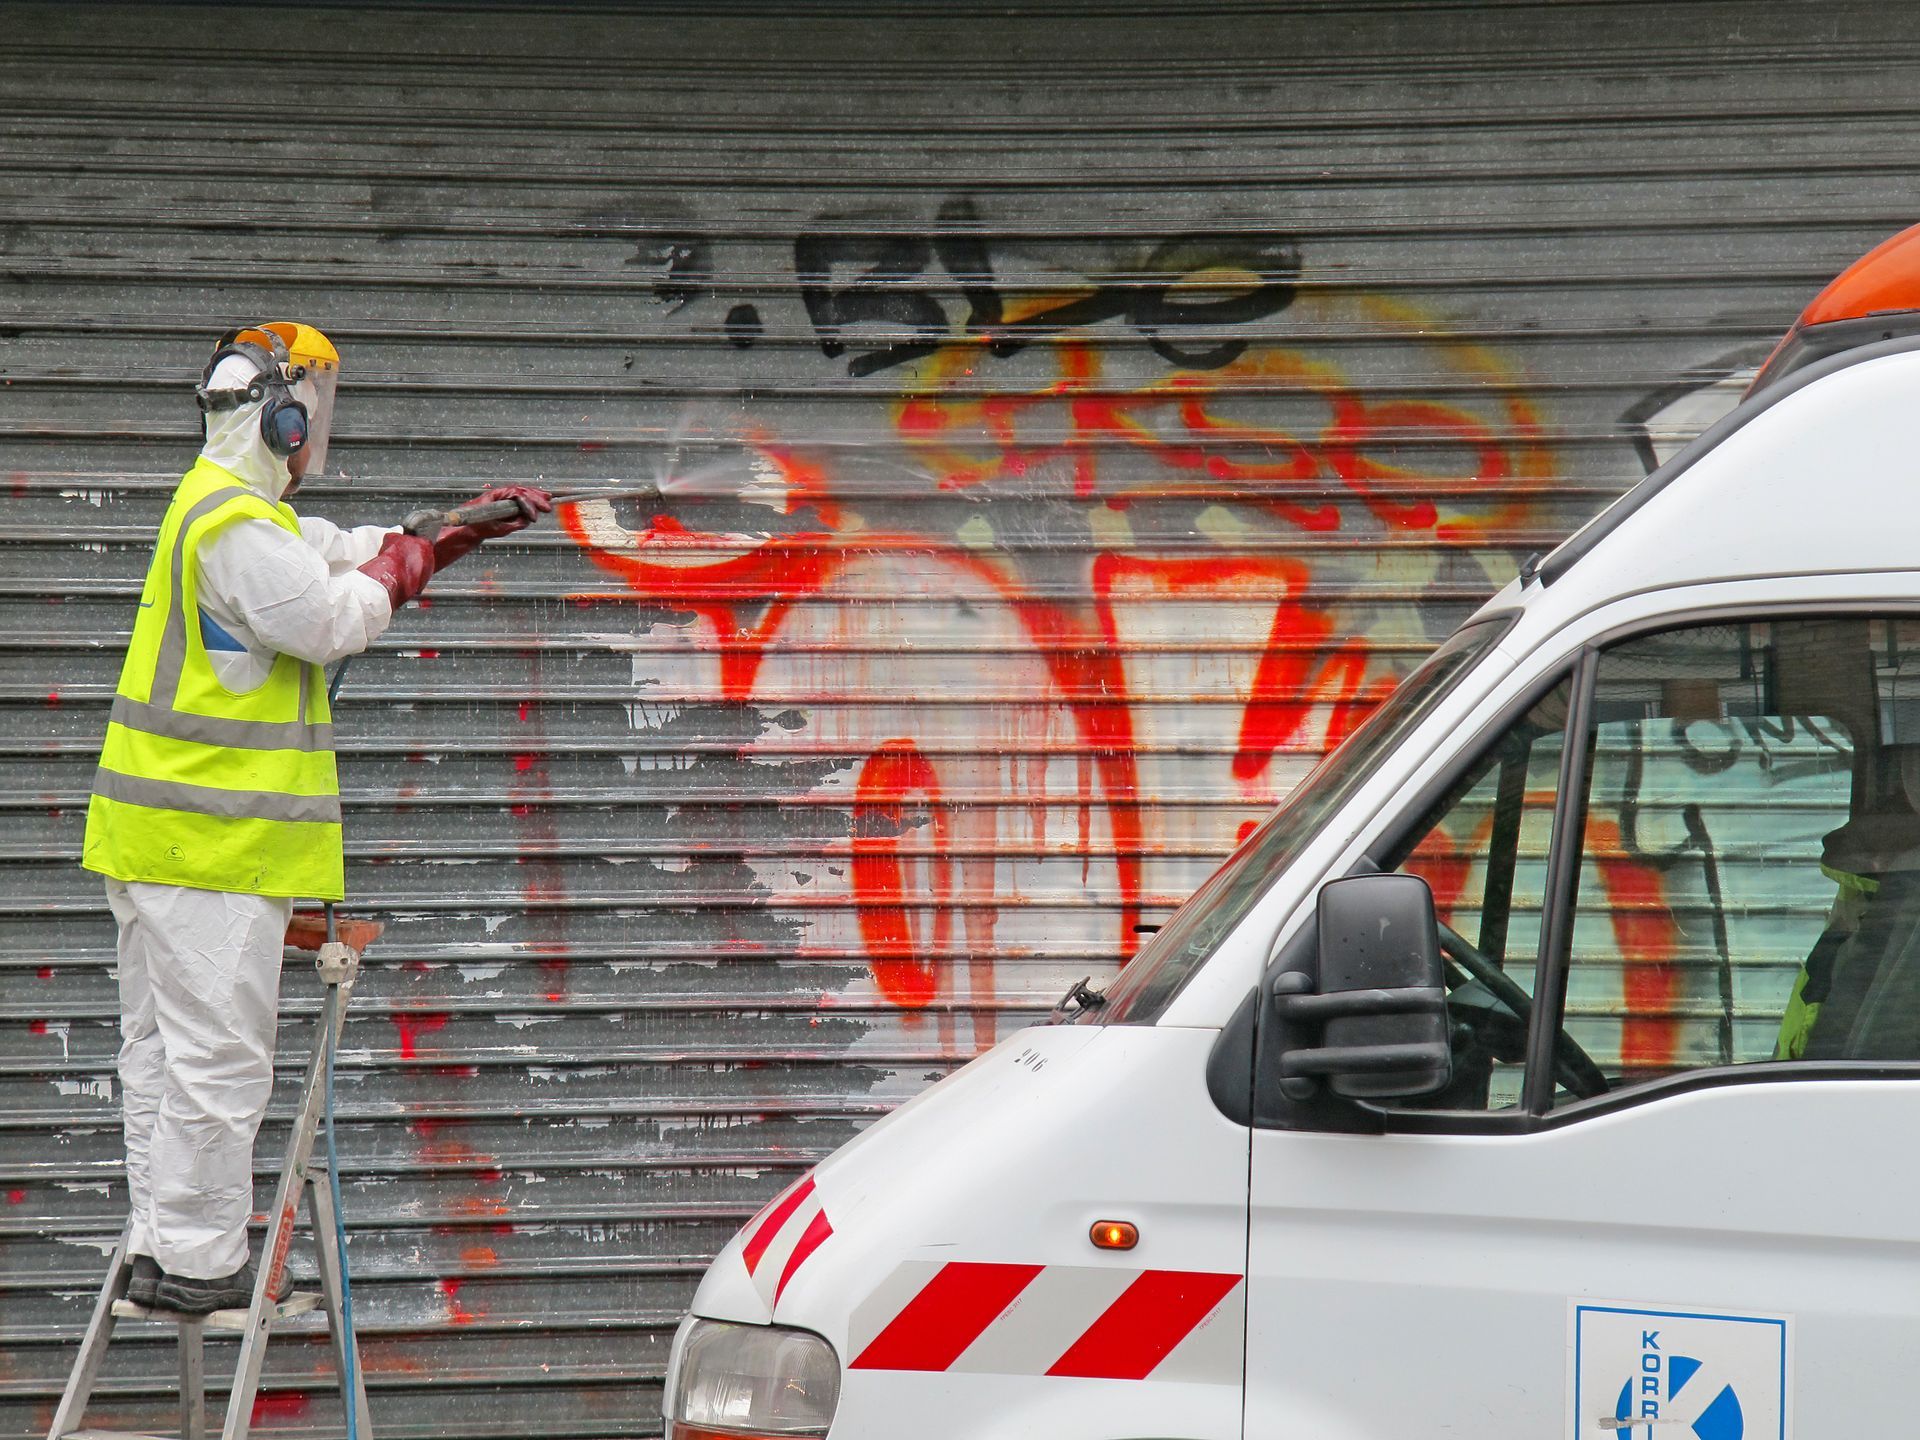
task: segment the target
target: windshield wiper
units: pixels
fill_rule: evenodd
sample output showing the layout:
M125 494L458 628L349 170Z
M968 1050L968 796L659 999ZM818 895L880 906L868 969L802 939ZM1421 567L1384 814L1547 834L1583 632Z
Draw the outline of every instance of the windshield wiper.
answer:
M1061 1023L1104 1005L1108 1000L1103 991L1093 989L1089 986L1090 974L1075 982L1050 1011L1049 1023Z

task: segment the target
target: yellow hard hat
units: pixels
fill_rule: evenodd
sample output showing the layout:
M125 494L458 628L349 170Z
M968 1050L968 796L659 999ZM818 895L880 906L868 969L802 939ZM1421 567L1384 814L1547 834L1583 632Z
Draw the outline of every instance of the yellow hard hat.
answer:
M258 327L279 337L285 346L291 361L309 368L331 371L339 369L339 357L337 349L324 333L315 328L299 322L271 321Z

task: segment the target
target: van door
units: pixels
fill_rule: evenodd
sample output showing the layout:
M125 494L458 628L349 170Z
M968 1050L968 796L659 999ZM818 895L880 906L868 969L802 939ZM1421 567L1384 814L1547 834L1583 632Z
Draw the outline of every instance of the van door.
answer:
M1450 958L1454 1077L1437 1096L1340 1121L1378 1134L1329 1133L1330 1100L1296 1108L1253 1137L1246 1434L1392 1440L1419 1435L1729 1440L1905 1433L1905 1370L1920 1340L1920 1040L1920 623L1890 616L1778 616L1715 620L1632 637L1594 651L1511 714L1438 796L1406 815L1373 848L1374 859L1429 880Z

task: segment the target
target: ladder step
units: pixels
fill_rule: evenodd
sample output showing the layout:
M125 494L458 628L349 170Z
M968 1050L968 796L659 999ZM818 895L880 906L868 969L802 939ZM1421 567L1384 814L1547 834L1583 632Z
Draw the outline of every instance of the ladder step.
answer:
M143 1319L179 1323L202 1323L208 1331L240 1333L245 1331L249 1311L244 1308L221 1309L202 1316L194 1316L159 1307L146 1307L125 1299L113 1302L112 1313L118 1319ZM274 1307L274 1320L279 1321L314 1310L320 1305L322 1297L318 1292L295 1292ZM131 1433L131 1432L69 1432L72 1438Z
M90 1429L66 1432L59 1440L172 1440L172 1437L166 1437L150 1435L144 1432L134 1432Z

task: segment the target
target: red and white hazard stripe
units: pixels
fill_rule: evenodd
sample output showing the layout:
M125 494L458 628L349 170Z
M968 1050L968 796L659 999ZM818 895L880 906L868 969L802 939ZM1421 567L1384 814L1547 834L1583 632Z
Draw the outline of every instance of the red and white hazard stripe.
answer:
M751 1281L771 1310L800 1266L834 1233L810 1175L785 1192L748 1225L742 1256Z
M850 1369L938 1371L1238 1384L1242 1376L1243 1276L1229 1273L1022 1264L909 1262L898 1269L856 1309L850 1321Z

